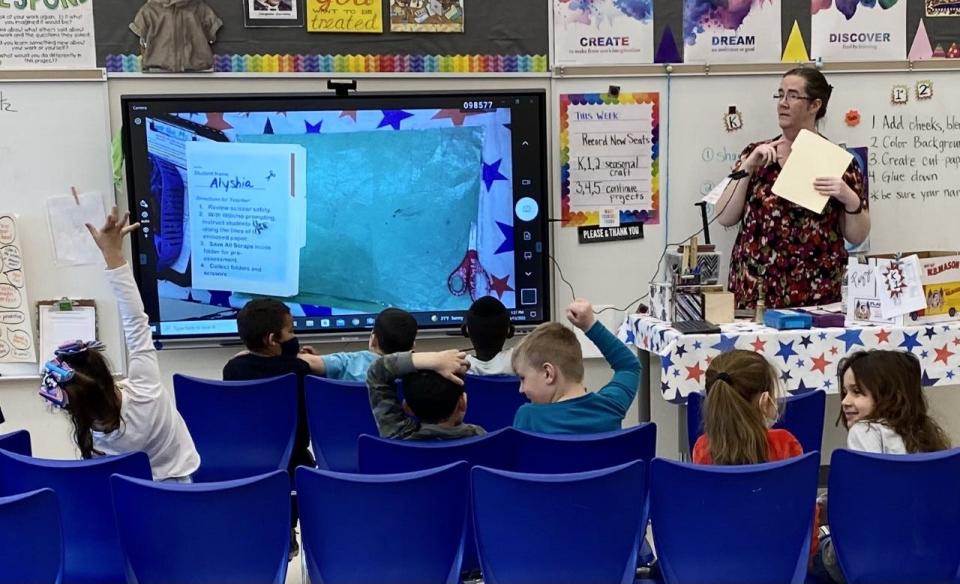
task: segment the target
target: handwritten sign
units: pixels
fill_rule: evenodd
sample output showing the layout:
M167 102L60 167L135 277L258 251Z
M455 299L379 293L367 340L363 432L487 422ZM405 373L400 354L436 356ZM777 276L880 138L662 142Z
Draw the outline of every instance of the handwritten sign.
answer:
M192 287L201 289L224 290L284 297L295 296L299 289L300 250L306 242L306 153L302 147L294 145L269 145L210 142L189 142L187 146L187 177L189 193L190 243L192 254Z
M30 68L92 68L96 66L94 35L93 0L64 0L57 2L30 0L0 0L0 69Z
M307 0L307 31L312 32L374 33L383 33L383 16L381 0Z
M8 363L17 362L36 362L31 320L23 271L22 255L16 217L12 214L0 214L0 362Z
M630 214L623 223L641 222L654 223L659 188L657 152L658 128L657 94L639 94L640 98L632 96L618 103L598 103L598 99L585 103L575 103L569 98L578 98L583 96L562 96L569 101L561 113L565 129L561 139L566 141L564 167L569 180L564 180L565 220L570 221L569 213L590 213L591 220L585 224L594 225L599 224L599 210L604 209L616 209Z

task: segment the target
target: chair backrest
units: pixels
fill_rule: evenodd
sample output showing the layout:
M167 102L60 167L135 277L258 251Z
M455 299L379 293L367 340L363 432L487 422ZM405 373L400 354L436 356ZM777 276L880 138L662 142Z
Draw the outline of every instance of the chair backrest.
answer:
M460 461L466 461L472 466L483 466L508 470L514 468L514 456L515 432L511 429L502 429L482 436L446 441L406 441L363 435L358 439L359 459L359 469L361 473L399 473L434 468Z
M774 582L804 583L811 543L819 463L819 451L789 460L755 465L729 466L694 465L659 459L651 462L650 505L654 541L665 583L699 582L756 584Z
M523 474L477 467L472 470L473 508L479 554L485 582L489 584L521 582L527 584L594 584L599 582L628 584L634 581L639 542L646 525L644 496L645 488L645 463L639 461L607 469L569 474Z
M829 512L831 532L839 563L848 582L869 583L892 582L931 583L960 582L960 547L957 543L957 535L960 531L960 448L936 453L904 455L871 454L837 449L832 454L829 482Z
M342 472L356 472L358 468L357 441L361 434L378 435L378 429L372 413L366 385L362 382L339 381L309 375L305 380L305 396L311 440L318 468Z
M297 404L298 380L295 374L250 381L226 381L203 379L177 374L173 376L177 407L186 423L200 456L201 465L193 475L194 482L222 481L252 476L287 468L294 444L297 421Z
M278 471L267 474L224 482L184 484L158 483L119 476L112 477L113 498L123 551L127 561L128 581L140 584L193 584L207 582L226 584L247 584L251 582L281 584L285 581L290 541L290 481L286 471Z
M512 376L487 376L465 375L465 388L468 398L465 422L481 426L489 432L512 426L517 409L529 400L519 391L520 381L518 377Z
M59 508L56 496L51 489L42 489L26 493L0 498L0 584L46 583L57 584L61 581L63 569L63 551L62 532Z
M513 470L530 473L567 473L588 471L615 466L638 460L650 461L654 458L656 450L656 425L652 422L626 429L594 434L576 435L554 435L515 431L515 465Z
M825 415L826 393L820 390L786 397L783 415L773 427L788 430L800 443L805 453L821 450ZM687 429L690 452L703 431L702 414L703 393L693 392L687 396Z
M31 457L32 452L29 432L26 430L21 430L1 435L0 436L0 449Z
M463 550L469 488L467 463L461 462L435 469L390 475L362 475L298 468L296 474L300 519L307 572L311 582L327 584L421 584L425 582L456 584L459 580Z
M151 478L149 459L145 453L137 452L78 461L53 460L39 459L0 451L0 494L8 495L46 488L54 490L59 503L64 545L64 582L124 582L123 562L110 494L110 476L114 473L147 479Z

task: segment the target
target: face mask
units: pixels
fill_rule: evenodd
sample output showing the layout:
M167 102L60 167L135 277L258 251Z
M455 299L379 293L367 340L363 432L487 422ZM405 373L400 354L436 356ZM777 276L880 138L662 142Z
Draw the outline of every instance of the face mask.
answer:
M286 356L295 356L299 354L300 346L298 337L294 336L294 337L280 343L281 355Z
M767 407L763 408L765 423L768 429L773 428L779 420L779 407L775 400L767 394L761 399L761 406L766 405L762 402L767 401ZM770 409L772 409L774 413L773 417L769 417L766 412Z

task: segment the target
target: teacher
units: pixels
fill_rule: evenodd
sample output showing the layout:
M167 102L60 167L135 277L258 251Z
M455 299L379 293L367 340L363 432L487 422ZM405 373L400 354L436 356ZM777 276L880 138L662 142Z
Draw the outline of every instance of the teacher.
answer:
M825 116L832 89L818 69L796 68L785 73L775 96L781 135L773 139L747 145L734 169L746 173L742 179L732 181L716 204L719 224L726 226L741 225L731 253L729 288L735 294L737 308L755 308L762 287L766 307L775 308L823 305L841 301L841 278L848 259L844 239L857 246L869 236L870 219L861 170L852 162L842 177L822 177L816 179L813 186L820 195L831 198L820 215L775 195L771 189L790 155L792 145L801 129L817 132L817 122Z

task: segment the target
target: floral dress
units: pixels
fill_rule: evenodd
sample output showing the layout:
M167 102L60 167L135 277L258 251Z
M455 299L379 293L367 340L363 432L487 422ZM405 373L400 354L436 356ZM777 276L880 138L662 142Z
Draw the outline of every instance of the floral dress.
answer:
M841 279L848 258L841 226L844 210L841 202L831 198L821 215L774 195L772 188L782 168L775 162L760 169L750 178L740 229L731 253L729 288L735 294L737 308L754 308L757 302L759 284L762 280L766 306L772 308L810 306L828 304L841 301ZM844 182L859 195L866 209L868 195L863 187L863 176L856 164L852 163L843 176ZM743 151L739 160L745 160L758 145L772 142L776 139L750 144Z

